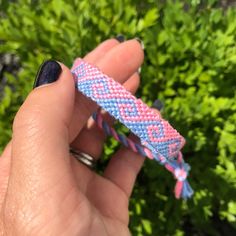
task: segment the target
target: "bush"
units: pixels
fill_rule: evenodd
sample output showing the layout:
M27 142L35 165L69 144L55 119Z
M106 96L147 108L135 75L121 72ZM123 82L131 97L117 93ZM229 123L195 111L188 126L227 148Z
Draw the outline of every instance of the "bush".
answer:
M167 1L155 0L140 1L128 0L109 0L89 1L64 0L41 1L20 0L13 3L1 1L0 10L0 52L14 55L19 58L21 68L16 76L9 73L4 73L5 82L2 88L0 110L0 149L2 149L11 136L11 123L15 113L32 87L34 77L38 67L44 59L55 58L70 66L75 57L85 54L103 40L121 33L128 38L139 37L145 42L145 62L142 68L142 82L138 94L146 102L150 104L158 97L165 103L164 115L182 135L186 137L187 142L184 152L185 159L192 165L190 182L196 192L193 198L187 202L175 200L171 193L174 182L172 177L158 165L153 165L152 161L147 161L139 176L131 201L130 210L131 220L130 227L133 235L235 235L236 229L236 172L235 167L236 145L236 76L236 9L229 8L225 11L215 6L218 1L211 0L205 1L195 0L189 1L171 0ZM106 146L104 152L105 158L117 148L117 143L111 139Z

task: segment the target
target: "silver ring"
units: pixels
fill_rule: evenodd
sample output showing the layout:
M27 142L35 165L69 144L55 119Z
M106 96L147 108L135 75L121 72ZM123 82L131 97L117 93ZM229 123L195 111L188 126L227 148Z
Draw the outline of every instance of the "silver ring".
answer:
M94 168L96 164L95 159L96 158L94 158L88 154L83 152L70 147L70 152L73 156L74 157L79 161L87 166L91 168Z

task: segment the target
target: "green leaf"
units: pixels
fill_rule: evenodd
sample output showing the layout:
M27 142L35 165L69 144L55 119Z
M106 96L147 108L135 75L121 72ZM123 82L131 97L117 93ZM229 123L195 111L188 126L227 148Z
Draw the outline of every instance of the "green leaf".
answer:
M143 219L142 220L142 224L144 229L147 234L151 235L152 234L152 230L151 223L149 220Z

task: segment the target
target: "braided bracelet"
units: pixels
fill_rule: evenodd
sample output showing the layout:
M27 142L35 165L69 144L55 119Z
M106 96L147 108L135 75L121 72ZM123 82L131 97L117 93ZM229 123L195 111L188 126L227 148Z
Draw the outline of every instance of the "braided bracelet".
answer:
M120 84L111 78L104 74L96 67L80 59L79 59L72 70L75 80L76 88L89 98L96 102L99 106L105 110L117 120L118 120L140 139L140 144L135 142L123 135L118 133L104 121L103 122L101 114L99 111L93 114L93 118L97 123L99 127L103 128L106 133L113 136L117 140L134 151L157 161L173 174L177 181L175 188L175 194L176 198L188 198L192 196L193 191L186 179L190 168L188 164L184 162L180 149L184 146L185 142L184 138L165 120L161 116L159 112L155 112L141 100L135 97Z

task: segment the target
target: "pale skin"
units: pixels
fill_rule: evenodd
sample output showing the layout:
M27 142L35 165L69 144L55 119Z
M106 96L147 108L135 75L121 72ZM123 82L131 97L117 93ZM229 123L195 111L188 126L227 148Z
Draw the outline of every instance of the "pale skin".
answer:
M111 158L105 170L103 175L99 175L75 159L68 151L70 145L89 154L97 159L101 157L102 149L106 137L89 118L93 112L97 109L97 105L75 90L71 72L67 67L61 64L63 70L58 80L51 84L42 86L32 90L14 118L12 139L6 147L0 158L0 235L32 235L36 236L47 235L108 236L126 236L131 235L128 226L129 221L128 206L130 196L138 173L143 163L144 158L125 148L121 148ZM137 72L143 61L144 54L140 44L136 39L120 43L114 39L105 41L84 57L86 61L96 65L105 73L123 85L128 90L134 94L139 85L139 76ZM111 122L111 118L105 113L104 118Z

